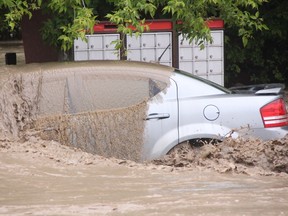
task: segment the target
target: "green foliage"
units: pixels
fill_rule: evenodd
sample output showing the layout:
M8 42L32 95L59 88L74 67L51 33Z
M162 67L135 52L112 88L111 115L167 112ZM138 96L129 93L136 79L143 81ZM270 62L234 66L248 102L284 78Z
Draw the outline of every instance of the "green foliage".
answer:
M254 33L253 38L248 41L244 49L243 45L237 33L238 29L234 28L225 28L225 34L227 39L225 42L225 73L226 85L229 86L236 84L238 82L245 84L277 82L285 83L288 87L288 58L287 60L288 52L287 46L288 42L288 38L287 36L288 30L287 26L288 20L288 11L285 9L288 8L288 2L285 0L274 0L259 7L259 11L263 16L265 23L268 27L270 31L259 31Z
M13 30L5 23L5 19L6 19L5 15L8 11L9 10L5 8L1 8L3 9L0 9L0 41L3 40L8 40L17 39L17 40L21 39L21 33L19 31L19 27L17 23Z
M148 1L144 0L137 1L135 0L129 0L119 1L115 0L115 5L117 9L112 13L107 14L107 18L113 23L117 24L118 26L118 31L124 34L127 34L131 36L133 31L130 27L132 26L134 27L136 32L142 32L149 29L147 25L143 25L145 22L145 18L141 18L141 13L144 12L145 14L149 13L151 17L152 16L153 16L156 10L156 9L155 5L154 5Z
M86 40L85 34L93 32L93 28L95 23L96 16L94 16L92 9L81 5L81 1L72 0L66 1L56 0L52 0L45 8L50 10L50 14L52 12L53 16L45 22L41 32L42 32L43 39L49 42L49 44L61 48L61 50L66 51L70 50L72 47L75 39L80 38L83 40Z
M218 17L223 19L228 27L236 26L239 29L238 34L242 39L243 46L246 46L249 40L252 38L255 31L262 31L268 29L266 25L264 24L259 12L259 7L268 0L242 0L240 1L228 0L152 0L148 1L144 0L139 1L137 0L113 0L116 10L106 16L112 22L118 24L118 31L124 34L132 34L132 30L128 28L131 25L135 26L135 30L141 34L145 28L142 24L144 20L143 17L149 16L153 18L157 9L162 8L161 13L165 14L173 20L176 21L182 20L181 25L177 26L176 30L181 32L183 36L191 41L195 39L198 44L203 46L204 42L207 41L212 42L210 31L206 23L212 18Z
M245 47L252 36L255 30L263 30L268 29L263 23L258 10L260 4L268 0L243 0L239 1L229 0L131 0L108 0L109 3L114 4L115 10L107 14L106 18L118 25L118 32L124 35L130 35L135 31L137 36L150 28L144 25L145 19L148 16L153 18L158 8L163 8L161 13L165 14L173 20L181 20L182 24L178 28L185 37L191 40L195 38L199 45L203 45L204 41L212 41L209 29L205 23L210 19L216 17L224 19L227 26L235 26L239 29L238 34L241 38ZM51 19L47 21L42 31L44 39L48 41L55 46L61 47L62 50L69 50L72 46L73 40L78 37L84 39L84 30L91 30L96 18L92 8L88 8L83 4L84 0L54 0L41 2L43 0L3 0L0 4L1 8L5 7L9 9L9 13L6 14L6 20L12 30L15 26L15 24L21 20L22 16L27 15L31 18L33 10L41 9L45 10L51 15ZM99 0L90 1L85 0L85 4L99 4ZM122 42L116 43L117 47L121 47ZM129 28L133 25L133 29Z
M2 0L2 2L0 2L0 8L4 8L2 7L9 9L9 13L6 13L5 15L6 21L11 29L11 30L15 30L14 29L17 24L22 18L24 15L28 15L28 16L30 19L32 15L32 11L35 10L39 9L42 3L42 0L32 0L28 1L18 0Z
M163 11L166 14L171 14L173 20L176 21L180 20L182 21L180 25L176 27L176 30L181 32L183 34L184 38L189 39L190 43L194 38L197 44L203 47L206 40L212 42L212 38L210 34L210 31L206 23L210 18L208 14L209 10L208 9L208 5L206 1L201 1L197 0L193 2L193 5L190 1L178 0L169 0L166 6L164 6Z
M248 0L242 1L224 0L222 1L218 1L217 6L219 10L219 17L225 20L226 26L227 28L237 27L238 31L238 36L242 37L242 42L245 47L250 39L252 39L255 31L259 31L268 30L267 26L263 23L263 19L260 16L259 11L259 7L268 0Z
M5 20L8 24L11 30L13 30L18 22L20 22L23 16L27 16L31 18L34 10L38 10L40 9L50 15L50 19L45 22L41 32L44 40L46 40L49 44L62 49L64 52L72 48L75 39L80 38L85 39L85 33L92 32L96 17L93 13L93 9L85 6L89 3L89 1L75 0L53 0L49 1L35 0L4 0L0 4L0 8L7 8L9 12L5 16Z
M62 30L62 34L58 38L61 42L61 49L65 51L70 50L73 44L75 39L80 38L84 40L85 39L86 39L85 35L88 33L92 34L96 16L93 16L92 11L91 9L83 8L85 9L75 10L75 16L71 25L69 22L69 24L61 26L60 29Z
M67 1L59 0L51 0L48 4L43 7L50 11L54 15L43 25L42 31L43 39L47 41L52 45L61 48L61 50L66 51L70 50L72 47L75 39L80 38L86 41L85 34L93 32L93 27L96 21L95 22L96 17L93 13L93 9L87 8L84 2L77 0L65 0Z
M113 5L113 11L107 14L106 18L118 25L118 32L122 34L122 39L126 35L132 35L134 32L138 37L142 32L150 30L144 23L146 17L154 17L156 12L160 12L174 21L182 21L181 25L176 26L176 30L181 32L183 36L191 41L195 39L198 44L202 46L205 41L212 41L209 29L206 22L215 17L222 18L228 28L235 27L238 29L238 34L242 39L243 46L247 46L248 42L253 36L256 31L266 30L267 26L263 24L263 20L260 15L258 7L268 0L240 0L238 1L230 0L137 0L105 0L109 5ZM104 1L96 0L52 0L48 1L36 0L2 0L0 7L4 7L10 9L6 16L6 20L12 29L15 27L15 23L19 22L24 15L32 16L34 10L41 9L52 17L45 23L42 29L43 38L53 45L59 47L65 51L71 49L74 39L79 37L85 40L85 31L92 31L96 16L94 15L97 8L91 9L90 5L98 6ZM117 48L123 47L123 42L117 40L115 44Z
M133 36L132 35L134 31L137 38L143 31L149 31L149 26L144 24L145 22L145 18L142 18L141 13L148 14L153 17L157 8L152 1L140 0L125 0L121 1L117 0L111 1L115 4L116 10L111 13L108 13L106 16L111 22L117 24L118 28L118 32L122 34L122 39L127 35ZM119 49L124 49L124 42L118 39L115 43L115 47ZM127 53L124 51L124 55Z

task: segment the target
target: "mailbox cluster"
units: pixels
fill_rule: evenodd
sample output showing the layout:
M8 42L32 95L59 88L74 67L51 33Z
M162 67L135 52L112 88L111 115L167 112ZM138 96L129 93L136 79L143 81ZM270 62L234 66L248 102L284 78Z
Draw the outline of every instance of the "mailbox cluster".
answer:
M207 79L224 86L224 41L223 20L216 20L209 23L213 40L213 43L206 43L204 49L201 49L193 40L191 44L180 34L173 32L173 25L171 21L162 21L160 20L149 23L150 31L144 33L138 37L134 35L125 37L127 56L123 58L135 61L156 62L166 65L175 67L185 71ZM115 49L115 44L112 42L120 39L120 34L116 33L116 27L108 23L101 23L94 27L95 34L87 35L87 43L79 39L74 41L74 61L91 60L118 60L123 59L120 55L120 51Z

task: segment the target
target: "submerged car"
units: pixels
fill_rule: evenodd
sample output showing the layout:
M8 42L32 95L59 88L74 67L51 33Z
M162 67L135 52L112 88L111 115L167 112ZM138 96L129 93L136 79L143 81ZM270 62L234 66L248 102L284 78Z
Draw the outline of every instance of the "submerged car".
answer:
M161 104L157 103L157 99L151 98L149 105L147 127L149 138L146 145L148 158L156 158L166 154L175 146L181 143L188 141L192 144L196 144L203 141L212 140L220 141L227 137L238 138L258 138L264 140L270 140L283 138L288 132L288 117L285 103L283 97L283 88L262 89L252 94L244 94L236 93L217 84L182 71L174 69L170 77L170 86L164 91L159 93L163 98Z
M2 82L15 88L13 92L19 94L15 103L0 103L7 104L0 109L5 113L14 110L15 123L5 123L8 118L3 119L2 129L7 125L19 127L21 122L21 131L32 129L38 131L42 138L56 140L64 144L82 148L87 151L105 156L113 156L137 160L151 160L165 155L178 145L184 142L196 144L202 141L213 140L220 141L228 137L236 138L241 137L247 138L251 137L266 140L279 139L288 134L288 116L281 88L264 89L257 91L253 94L237 94L217 84L171 67L152 63L125 61L90 61L88 62L74 62L35 64L5 69L6 80ZM3 91L9 89L4 86L1 90L3 95ZM6 75L8 70L11 70L10 75ZM17 131L10 129L6 131ZM8 91L7 95L11 95Z

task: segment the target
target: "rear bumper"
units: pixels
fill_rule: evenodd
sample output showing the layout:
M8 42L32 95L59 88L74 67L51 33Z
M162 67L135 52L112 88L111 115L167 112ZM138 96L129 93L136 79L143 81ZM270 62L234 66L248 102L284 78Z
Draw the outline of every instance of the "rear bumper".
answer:
M239 136L248 137L246 138L253 136L251 137L259 138L263 140L271 140L280 139L288 135L288 126L283 127L267 128L256 129L252 129L248 132L250 133L242 134Z

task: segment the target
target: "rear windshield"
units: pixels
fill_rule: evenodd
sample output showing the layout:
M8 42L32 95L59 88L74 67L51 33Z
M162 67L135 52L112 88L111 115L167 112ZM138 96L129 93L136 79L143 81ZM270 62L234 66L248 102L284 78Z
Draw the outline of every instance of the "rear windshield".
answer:
M222 91L227 94L231 94L234 93L230 90L218 84L211 81L195 75L189 73L178 69L175 69L175 72L178 73L179 73L192 78L198 80L207 84L214 87L215 88L221 91Z

